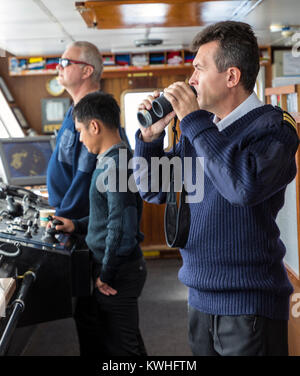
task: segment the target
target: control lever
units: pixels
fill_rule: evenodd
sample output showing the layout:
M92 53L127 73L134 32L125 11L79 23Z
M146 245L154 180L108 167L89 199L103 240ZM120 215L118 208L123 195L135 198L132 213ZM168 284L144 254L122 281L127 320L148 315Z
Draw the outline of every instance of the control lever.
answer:
M63 222L57 219L54 219L52 222L52 224L50 228L46 231L50 234L56 235L55 234L62 232L57 230L56 229L56 225L63 225Z
M35 234L37 233L39 228L38 224L39 216L39 212L36 212L34 215L34 221L32 227L34 235Z
M20 203L16 203L13 197L12 196L8 196L6 197L7 205L7 209L9 214L13 217L18 217L23 215L23 208L21 204Z
M25 232L24 237L29 238L31 238L32 237L31 232L31 227L33 223L32 220L28 220L27 223L27 231Z
M43 241L50 243L57 243L58 241L55 237L56 234L61 233L55 229L56 225L62 225L63 223L63 222L57 219L54 219L52 222L51 227L46 229L44 236L42 238ZM50 215L49 218L50 222L52 219L52 218Z

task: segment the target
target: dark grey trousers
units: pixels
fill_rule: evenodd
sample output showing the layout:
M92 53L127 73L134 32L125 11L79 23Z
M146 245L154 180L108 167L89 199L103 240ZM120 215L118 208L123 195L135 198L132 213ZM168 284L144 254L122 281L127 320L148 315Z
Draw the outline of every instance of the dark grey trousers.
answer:
M139 328L138 299L142 291L147 275L145 261L142 259L122 265L119 269L118 274L113 287L119 292L113 296L107 296L102 294L95 288L92 296L78 298L74 317L76 324L80 348L80 356L87 356L108 357L115 356L145 356L147 355L143 340Z
M226 316L212 315L200 312L189 305L189 341L193 355L198 356L288 356L288 322L285 320L272 320L268 318L254 315Z

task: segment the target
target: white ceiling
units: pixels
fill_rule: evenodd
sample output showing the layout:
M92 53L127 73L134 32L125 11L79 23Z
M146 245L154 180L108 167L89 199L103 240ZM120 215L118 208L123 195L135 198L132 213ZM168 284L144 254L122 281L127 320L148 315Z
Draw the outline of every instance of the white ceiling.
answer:
M108 30L89 29L78 12L75 8L75 0L0 0L0 47L16 55L60 54L68 43L74 40L87 40L97 45L101 51L108 51L115 46L134 46L134 40L144 38L147 29L130 29ZM246 0L242 1L232 0L232 7L225 12L223 2L217 1L211 1L206 8L202 16L206 24L228 19L234 19L250 23L256 32L260 44L285 44L280 32L271 34L269 30L270 23L293 24L300 24L300 0ZM188 45L201 27L186 27L182 28L152 28L148 37L163 39L166 44L181 44Z

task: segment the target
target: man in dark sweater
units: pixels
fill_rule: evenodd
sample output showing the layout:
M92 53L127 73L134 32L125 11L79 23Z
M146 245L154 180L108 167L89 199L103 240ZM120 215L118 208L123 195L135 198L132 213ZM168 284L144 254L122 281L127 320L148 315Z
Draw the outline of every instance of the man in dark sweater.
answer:
M189 340L194 355L288 355L287 322L289 314L289 297L292 291L283 262L285 251L275 220L278 212L283 206L286 187L294 178L296 173L295 155L298 145L298 139L293 118L282 110L262 103L253 91L259 69L259 51L256 39L250 26L239 22L226 21L207 27L194 38L193 47L197 53L193 62L194 71L188 83L197 90L197 99L187 84L178 81L165 89L164 95L171 103L174 111L150 127L137 131L135 154L150 161L151 157L171 156L163 152L164 129L176 113L180 122L181 138L176 150L177 156L197 158L204 157L204 195L202 201L189 203L191 215L190 231L187 243L182 251L183 265L179 272L179 279L189 287ZM151 202L163 203L167 196L161 189L159 193L140 192L143 198ZM140 105L140 109L151 109L151 102L160 94L155 92ZM185 171L185 181L196 181L195 168Z
M89 152L97 155L97 164L93 174L89 193L90 209L89 216L78 220L74 220L58 217L64 224L55 228L67 232L87 233L86 242L93 255L93 269L95 288L93 295L96 305L97 314L90 345L87 355L110 356L122 356L147 355L139 329L138 310L138 298L141 293L146 277L146 267L139 244L143 240L143 236L139 228L142 211L142 201L136 189L134 194L127 184L132 171L127 170L128 163L132 155L126 144L121 140L118 128L120 122L119 115L120 111L117 103L111 95L98 92L89 94L80 100L73 110L76 128L80 135L80 140L87 148Z

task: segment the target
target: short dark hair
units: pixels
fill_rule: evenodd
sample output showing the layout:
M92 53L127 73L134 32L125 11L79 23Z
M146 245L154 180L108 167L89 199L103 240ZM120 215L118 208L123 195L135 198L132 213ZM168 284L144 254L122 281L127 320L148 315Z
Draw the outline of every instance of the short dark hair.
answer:
M90 93L83 97L76 105L73 110L73 119L78 121L87 125L91 120L96 119L102 122L105 127L112 129L117 129L120 124L120 109L118 104L112 95L99 91L95 91L97 92Z
M245 23L233 21L222 21L207 27L196 35L191 45L192 51L197 52L201 45L214 41L219 41L219 47L214 58L216 66L219 72L223 72L231 66L237 67L241 72L241 82L245 90L249 92L253 91L260 66L259 61L259 49L256 37L250 25Z

